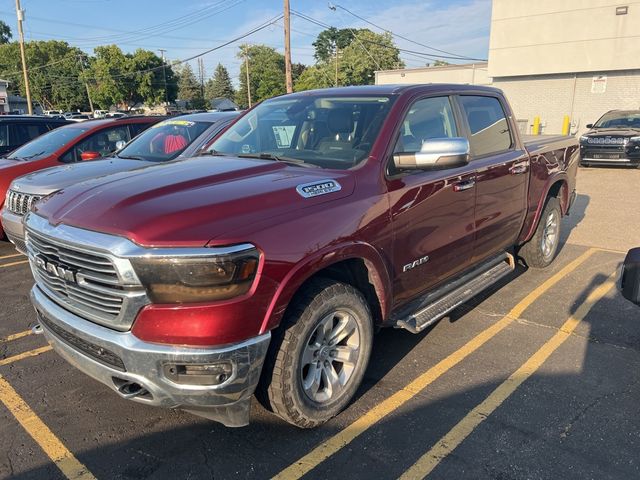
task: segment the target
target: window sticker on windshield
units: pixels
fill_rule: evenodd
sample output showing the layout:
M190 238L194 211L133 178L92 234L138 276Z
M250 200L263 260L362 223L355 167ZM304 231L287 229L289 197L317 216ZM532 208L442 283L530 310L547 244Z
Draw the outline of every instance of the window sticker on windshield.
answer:
M156 128L168 125L172 125L190 127L196 124L195 123L195 122L183 120L168 120L156 124L151 127L152 128Z
M293 135L296 128L295 124L290 126L272 126L273 131L276 141L278 148L289 148L291 145Z

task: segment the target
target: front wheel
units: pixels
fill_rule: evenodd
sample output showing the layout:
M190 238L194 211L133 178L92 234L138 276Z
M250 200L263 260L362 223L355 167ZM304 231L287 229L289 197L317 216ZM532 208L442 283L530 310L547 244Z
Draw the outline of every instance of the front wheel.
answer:
M273 341L258 392L258 398L275 413L288 422L303 428L313 428L327 421L344 409L353 397L363 378L370 356L373 337L372 318L368 304L362 294L350 285L326 279L314 279L297 296L288 310L281 326L274 334Z
M548 199L533 237L520 249L519 255L525 262L527 266L534 268L544 268L551 264L555 257L557 252L560 240L561 213L560 204L557 198L553 197Z

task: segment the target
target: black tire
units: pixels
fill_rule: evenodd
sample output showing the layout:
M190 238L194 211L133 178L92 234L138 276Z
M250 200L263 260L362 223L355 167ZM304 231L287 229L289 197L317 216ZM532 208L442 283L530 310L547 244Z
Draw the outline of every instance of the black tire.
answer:
M373 339L372 315L364 296L352 286L325 278L318 278L309 282L296 296L287 310L281 326L273 332L272 341L256 396L268 409L286 421L301 428L314 428L334 417L348 405L362 381L370 356ZM333 391L332 383L327 381L330 370L334 379L346 378L345 384L335 389L335 397L320 401L311 397L316 381L305 390L304 379L319 378L318 387L324 386L324 390L318 388L316 395L320 399L322 392ZM342 332L337 328L342 324L346 325L345 331L355 325L354 331L332 346L330 342L325 343L327 332L321 327L335 325L331 332ZM335 356L338 348L342 352L354 352L355 362L341 362ZM305 365L309 358L314 358L311 363ZM358 349L354 348L356 338L358 342Z
M559 200L554 197L550 197L547 202L540 218L535 232L532 238L525 244L521 248L518 253L520 257L528 267L541 269L550 265L554 260L557 253L560 240L561 220L562 217ZM553 234L553 239L550 246L546 245L542 240L550 241L549 234L550 223L554 221L555 218L555 230Z

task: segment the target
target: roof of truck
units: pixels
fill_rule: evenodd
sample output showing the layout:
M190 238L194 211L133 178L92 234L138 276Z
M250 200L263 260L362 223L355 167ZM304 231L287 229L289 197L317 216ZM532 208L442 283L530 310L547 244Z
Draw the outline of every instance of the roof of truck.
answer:
M501 93L501 90L494 87L464 84L434 83L427 84L397 84L375 85L336 87L298 92L290 95L348 95L352 94L359 95L395 95L414 90L455 91L483 91L493 93Z

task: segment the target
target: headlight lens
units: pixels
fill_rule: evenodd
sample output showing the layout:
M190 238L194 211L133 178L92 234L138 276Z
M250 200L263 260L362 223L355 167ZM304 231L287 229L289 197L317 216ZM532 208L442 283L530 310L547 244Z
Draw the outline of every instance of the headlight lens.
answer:
M194 303L224 300L246 294L250 289L258 269L259 253L257 249L251 248L240 252L222 255L202 256L148 257L132 259L132 263L137 274L153 303L173 304L180 303Z
M629 140L630 143L640 143L640 136L636 136L634 137L630 137Z
M580 136L579 141L582 143L586 143L588 141L588 137L586 136Z

